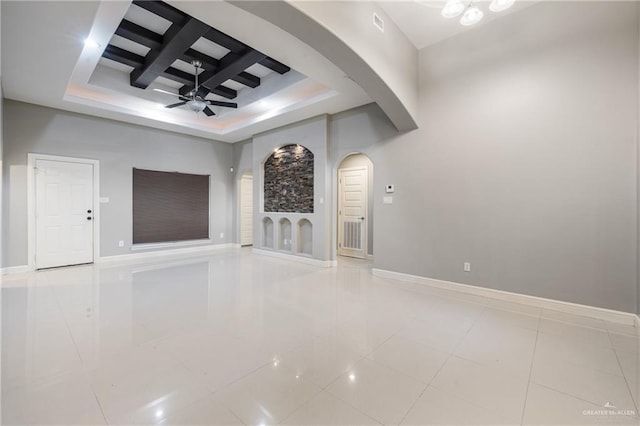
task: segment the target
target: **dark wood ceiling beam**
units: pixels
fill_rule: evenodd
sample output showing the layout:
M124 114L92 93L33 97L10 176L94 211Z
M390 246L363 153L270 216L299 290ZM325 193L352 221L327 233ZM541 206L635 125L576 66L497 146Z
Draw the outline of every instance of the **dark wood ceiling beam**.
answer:
M112 45L108 45L103 54L103 57L133 67L139 67L144 65L144 58L141 56ZM170 66L161 76L189 87L193 88L193 84L194 78L192 74L183 71ZM233 99L238 95L235 90L223 86L219 86L212 91L208 89L201 93L203 97L210 93L214 93L228 99Z
M200 81L201 90L198 92L200 96L206 96L204 89L206 88L213 92L224 82L240 75L243 70L256 63L267 56L251 48L240 55L231 52L226 55L220 60L218 69L201 73L199 77ZM194 85L190 84L180 88L179 93L185 95L194 89Z
M216 87L228 80L237 76L247 68L253 65L267 56L253 49L250 49L243 54L239 55L231 53L227 55L220 60L220 65L219 70L203 72L200 77L200 84L206 87L211 88Z
M188 15L168 4L160 1L138 0L134 0L133 4L144 9L169 21L173 23L181 24L185 22L189 18Z
M261 81L260 78L252 74L243 71L238 75L231 78L231 80L252 88L259 86Z
M237 97L237 91L231 89L224 86L218 86L212 89L201 87L201 89L205 89L206 91L225 98L229 99L233 99ZM201 96L206 97L206 93L205 95L201 95Z
M157 49L161 47L163 43L163 36L147 29L127 20L123 19L115 32L115 34L124 38L142 45L151 49Z
M184 85L192 85L195 77L191 74L175 68L169 67L159 76L161 76Z
M291 68L274 59L270 57L267 57L257 63L268 68L275 72L280 74L284 74L288 72Z
M242 52L250 47L230 36L219 31L214 28L210 28L210 31L205 34L204 37L209 40L235 53Z
M108 45L102 56L108 59L130 66L134 68L144 66L144 57L133 53L112 45ZM193 75L170 66L161 76L184 85L193 83Z
M202 68L206 71L216 70L219 66L219 60L200 52L190 48L179 58L186 63L190 63L194 60L199 60L202 64Z
M218 69L220 65L220 61L219 60L197 51L193 49L189 49L180 59L185 62L189 63L193 60L201 60L204 71L214 71ZM243 71L236 76L230 79L234 81L252 88L258 87L261 81L260 78L254 75Z
M145 89L156 78L169 68L176 58L180 57L201 37L209 31L210 27L195 18L190 18L184 25L174 24L169 28L163 37L163 45L158 49L154 49L147 54L144 67L136 69L131 73L130 78L131 85L137 87Z
M144 57L125 50L113 45L109 44L105 49L102 56L106 58L129 66L135 68L144 66Z
M203 98L205 98L208 94L212 93L219 96L229 99L233 99L238 96L236 91L225 86L219 86L211 90L208 88L201 85L197 94ZM193 89L193 86L190 86L191 90ZM188 88L189 86L185 86Z

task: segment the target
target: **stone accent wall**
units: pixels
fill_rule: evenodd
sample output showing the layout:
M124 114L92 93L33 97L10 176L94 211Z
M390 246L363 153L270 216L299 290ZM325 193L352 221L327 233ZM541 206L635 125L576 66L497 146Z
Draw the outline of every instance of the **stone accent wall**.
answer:
M314 209L314 156L312 152L303 146L294 144L281 147L268 158L264 165L264 212L280 212L313 213Z

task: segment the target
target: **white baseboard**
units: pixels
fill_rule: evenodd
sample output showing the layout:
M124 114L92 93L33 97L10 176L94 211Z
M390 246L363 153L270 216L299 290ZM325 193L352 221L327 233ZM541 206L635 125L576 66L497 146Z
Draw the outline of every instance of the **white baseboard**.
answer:
M328 268L328 267L337 266L337 261L324 261L308 257L301 256L268 250L262 249L253 248L251 253L262 255L303 263L315 266L325 267Z
M167 250L159 250L136 253L132 253L121 255L106 256L99 259L98 263L104 263L123 262L152 259L185 254L205 254L209 252L239 247L238 244L229 243L227 244L222 244L193 247L180 248Z
M1 271L0 275L7 275L12 274L25 273L30 271L30 269L28 265L19 265L21 266L16 266L1 268L0 271Z
M527 295L447 281L378 269L372 269L372 274L380 277L406 281L431 287L469 294L521 304L578 315L586 316L599 319L622 324L633 325L640 327L640 320L637 315L630 313L590 306Z

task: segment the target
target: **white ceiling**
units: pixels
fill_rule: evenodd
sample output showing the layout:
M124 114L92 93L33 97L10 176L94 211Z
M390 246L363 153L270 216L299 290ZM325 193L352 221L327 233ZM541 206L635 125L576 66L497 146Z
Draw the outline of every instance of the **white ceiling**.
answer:
M248 138L257 133L324 113L334 113L370 102L370 98L334 65L290 35L250 14L224 2L173 2L175 6L206 23L251 46L255 40L246 39L246 27L255 28L255 37L261 37L260 51L278 60L282 51L288 52L287 61L282 61L293 70L281 76L257 65L250 70L263 78L260 86L254 89L242 89L233 101L238 103L239 109L215 108L216 116L211 118L191 112L185 108L165 109L164 105L176 102L172 96L153 91L153 87L175 92L177 86L161 78L145 90L130 87L127 68L100 57L105 46L112 41L113 34L123 17L136 20L140 10L130 10L130 1L84 1L80 2L46 1L14 1L2 0L2 75L3 93L6 98L189 134L227 142L236 142ZM83 42L88 36L100 44L99 48L86 47Z
M290 66L292 71L281 76L257 65L250 71L262 77L262 84L256 89L243 89L238 84L238 110L215 109L217 116L210 118L181 108L165 109L164 105L175 102L171 96L152 91L154 87L176 92L178 85L160 77L146 91L129 86L129 68L100 57L103 49L111 42L126 48L128 41L112 36L123 17L135 21L145 19L144 14L128 1L24 1L2 0L2 77L3 93L6 98L228 142L241 141L261 132L320 114L331 114L371 102L367 94L332 63L302 42L279 28L224 1L205 1L164 0L186 13ZM456 19L448 20L439 15L444 0L385 0L378 3L418 49L469 30L530 5L535 1L519 1L509 10L498 14L488 11L488 3L481 1L486 18L474 27L462 27ZM100 44L99 48L85 47L83 41L89 36ZM157 32L162 32L166 23L160 22L146 22ZM214 47L201 46L205 51ZM135 52L144 55L146 51Z
M382 0L378 2L383 9L405 34L417 49L421 49L463 32L472 30L511 13L521 10L536 3L541 0L531 1L517 0L513 6L505 11L497 13L489 11L490 0L473 0L485 14L481 22L473 26L466 27L459 24L459 18L446 19L442 17L440 13L446 1L442 0Z

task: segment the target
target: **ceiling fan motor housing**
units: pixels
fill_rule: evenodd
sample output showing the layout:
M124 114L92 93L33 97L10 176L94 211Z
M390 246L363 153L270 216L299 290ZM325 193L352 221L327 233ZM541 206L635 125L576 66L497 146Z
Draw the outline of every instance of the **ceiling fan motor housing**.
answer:
M206 103L202 101L197 99L194 99L187 102L186 103L189 108L193 111L197 113L197 112L201 112L205 109L207 105Z

